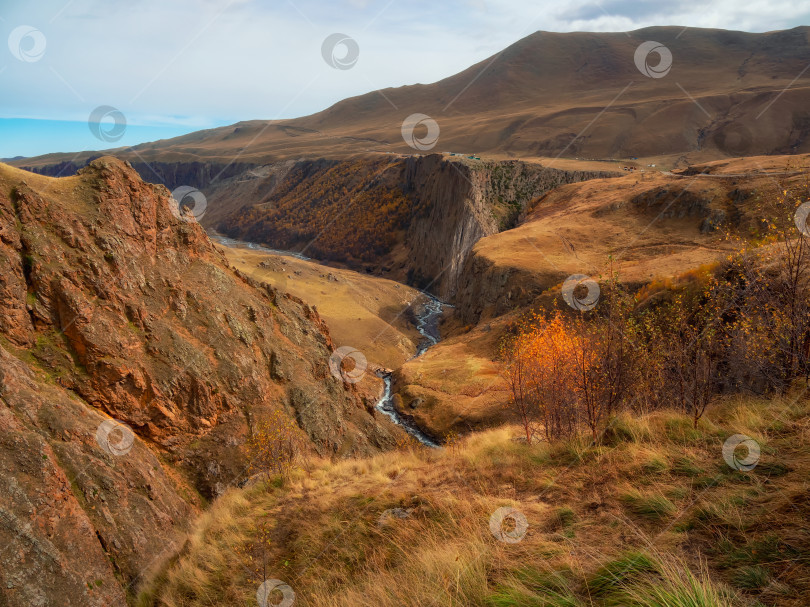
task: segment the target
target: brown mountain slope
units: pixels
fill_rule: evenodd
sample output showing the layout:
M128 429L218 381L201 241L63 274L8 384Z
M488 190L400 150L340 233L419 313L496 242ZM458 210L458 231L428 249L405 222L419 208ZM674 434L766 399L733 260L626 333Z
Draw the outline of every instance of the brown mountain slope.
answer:
M430 115L441 127L438 149L518 156L646 157L690 154L690 159L809 151L810 116L807 112L810 54L808 27L762 34L677 27L654 27L627 33L566 33L536 32L466 71L432 84L405 86L349 98L319 113L294 120L245 122L115 152L134 162L148 162L174 186L172 179L182 174L174 163L222 163L204 178L217 181L233 172L232 162L262 164L276 160L303 157L341 157L363 151L413 152L400 135L404 119L415 112ZM647 41L656 41L668 47L673 57L672 70L663 78L648 78L635 66L635 49ZM73 159L81 165L91 155L58 154L20 162L26 166L46 166ZM178 182L203 187L209 183L192 183L189 178L201 175L199 165Z
M400 432L362 400L357 390L332 376L327 365L334 346L318 313L303 303L234 272L192 217L175 215L166 188L143 183L133 169L113 158L102 158L71 178L51 179L0 165L0 583L3 605L121 605L149 567L182 546L185 521L197 505L250 475L241 446L251 428L275 409L293 416L321 455L371 454L393 444Z

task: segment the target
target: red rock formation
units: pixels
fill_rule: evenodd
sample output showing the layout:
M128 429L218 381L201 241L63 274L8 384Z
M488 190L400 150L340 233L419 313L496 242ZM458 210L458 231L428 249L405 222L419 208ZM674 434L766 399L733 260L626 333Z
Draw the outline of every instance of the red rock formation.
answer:
M144 183L130 166L111 158L101 158L74 177L54 180L0 166L0 586L10 605L121 605L146 571L181 548L184 525L199 503L197 492L210 498L248 477L242 446L252 424L277 407L292 415L321 454L365 454L394 444L395 427L366 409L355 391L330 375L327 362L333 348L325 325L310 306L234 272L194 219L175 215L167 189ZM96 437L100 425L113 417L135 431L124 454L112 455Z

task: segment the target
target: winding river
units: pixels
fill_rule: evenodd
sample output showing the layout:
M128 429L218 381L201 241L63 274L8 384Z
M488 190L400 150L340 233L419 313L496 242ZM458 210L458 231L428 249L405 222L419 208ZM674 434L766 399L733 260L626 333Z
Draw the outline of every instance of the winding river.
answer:
M224 236L213 230L209 229L207 232L211 240L223 246L231 248L246 248L251 250L289 257L294 257L301 260L308 261L312 259L300 253L292 251L274 249L246 241L237 240Z
M431 347L437 344L440 340L439 325L445 304L441 300L426 292L422 292L422 296L428 300L421 306L421 311L416 314L416 328L423 338L417 346L416 352L410 361L422 355ZM384 384L383 394L376 406L378 410L388 416L391 420L424 445L436 448L440 446L435 440L423 432L410 418L402 416L396 409L393 402L392 383L392 373L378 372L378 376L383 380ZM308 262L310 258L296 252L274 249L246 241L242 241L226 237L210 229L208 233L212 240L226 247L242 247L257 251L278 255L294 257Z
M439 342L439 323L445 304L435 297L423 291L422 295L429 300L423 305L422 311L416 315L417 329L423 338L418 346L415 354L410 360L418 357L425 353L429 348ZM415 438L424 445L436 448L440 446L435 440L426 434L410 419L399 414L393 402L392 385L392 374L381 372L377 374L384 381L384 393L375 407L386 415L396 424L402 427L407 433Z

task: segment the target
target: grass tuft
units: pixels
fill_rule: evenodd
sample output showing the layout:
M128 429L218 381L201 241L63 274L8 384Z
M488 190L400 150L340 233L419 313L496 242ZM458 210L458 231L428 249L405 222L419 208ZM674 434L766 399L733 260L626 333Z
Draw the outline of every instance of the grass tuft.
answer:
M623 495L621 499L625 504L630 512L639 516L653 520L658 520L666 518L672 515L676 512L677 508L666 496L657 493L647 494L643 494L637 491L633 491Z

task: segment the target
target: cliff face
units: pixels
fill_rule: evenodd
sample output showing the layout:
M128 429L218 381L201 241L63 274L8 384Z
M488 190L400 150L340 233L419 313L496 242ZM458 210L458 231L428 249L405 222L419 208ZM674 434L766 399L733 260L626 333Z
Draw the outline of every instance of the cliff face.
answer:
M428 156L355 159L351 161L293 161L252 169L208 191L209 206L203 222L235 238L263 243L275 248L305 250L311 257L345 263L349 266L404 281L437 294L445 300L453 300L462 268L477 240L514 226L528 201L561 184L607 176L602 173L557 170L517 161L489 162Z
M133 169L112 158L101 158L71 178L55 180L0 166L0 488L0 583L8 605L121 605L128 588L136 586L146 567L179 549L185 520L203 496L212 497L249 475L242 447L251 426L279 408L294 418L320 454L368 454L394 444L397 430L368 410L353 388L332 377L327 364L334 345L316 311L282 293L252 281L230 269L193 217L174 214L167 189L143 183Z
M147 162L138 159L137 155L127 154L133 158L129 166L135 169L144 181L163 184L171 191L181 186L188 186L200 189L213 189L218 184L240 175L256 167L253 163L219 161L164 161L156 160ZM100 155L90 155L85 161L64 161L56 163L27 166L23 161L19 163L22 169L39 174L52 177L70 176L100 157Z
M413 220L408 228L406 238L411 277L418 286L425 286L445 300L455 301L462 272L475 244L482 238L512 228L531 200L560 185L609 176L603 173L558 170L518 161L498 162L465 162L447 161L436 155L427 157L407 159L405 177L406 186L426 212Z

